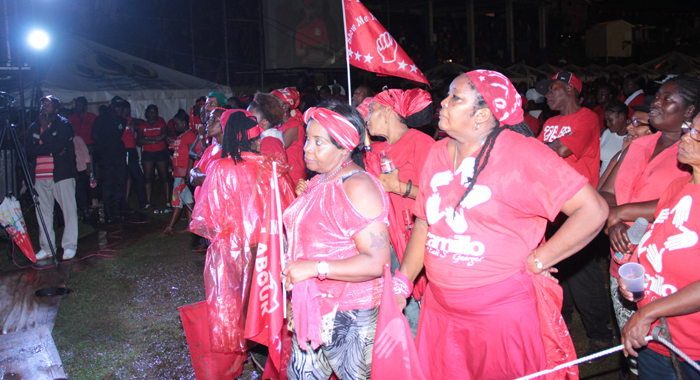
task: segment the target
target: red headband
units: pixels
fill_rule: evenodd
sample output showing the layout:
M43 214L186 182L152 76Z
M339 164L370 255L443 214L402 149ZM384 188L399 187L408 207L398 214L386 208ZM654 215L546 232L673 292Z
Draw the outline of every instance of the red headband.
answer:
M299 93L296 89L291 87L286 88L273 90L271 94L276 96L289 105L290 109L296 109L299 105L300 101L300 97Z
M237 112L242 112L247 117L256 122L256 125L252 128L248 129L247 133L248 139L252 139L260 135L265 130L257 124L257 120L254 115L252 115L249 111L240 109L231 109L227 110L221 115L220 120L222 130L223 132L230 116ZM222 109L221 107L216 109Z
M422 110L432 103L432 98L428 92L419 88L416 88L405 91L394 89L387 89L376 95L372 100L381 105L392 108L395 112L405 118Z
M348 151L351 151L360 144L359 134L357 130L346 118L335 112L325 108L310 107L304 114L304 123L308 124L311 119L317 120L339 144Z
M488 70L474 70L465 74L484 99L489 108L501 125L515 125L523 121L522 99L520 95L508 78L499 72Z
M356 107L356 110L364 117L362 118L367 118L369 111L370 104L373 98L374 97L366 97L361 104Z

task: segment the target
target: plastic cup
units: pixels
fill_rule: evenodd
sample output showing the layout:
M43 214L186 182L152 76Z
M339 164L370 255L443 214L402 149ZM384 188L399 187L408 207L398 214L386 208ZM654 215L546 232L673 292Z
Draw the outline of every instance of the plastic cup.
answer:
M635 302L639 301L644 298L644 277L645 271L644 266L638 263L626 263L621 266L618 272L626 289L632 293Z

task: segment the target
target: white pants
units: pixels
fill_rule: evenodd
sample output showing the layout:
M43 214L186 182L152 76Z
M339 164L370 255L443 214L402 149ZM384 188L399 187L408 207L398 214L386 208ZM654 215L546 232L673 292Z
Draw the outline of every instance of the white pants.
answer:
M65 226L61 243L64 250L67 249L77 250L78 230L78 219L75 195L76 181L71 178L54 183L54 180L35 180L35 186L40 204L40 208L52 245L57 249L55 242L55 235L53 227L54 213L54 200L57 201L63 213ZM37 221L39 226L40 238L40 247L48 253L52 252L51 251L37 211Z

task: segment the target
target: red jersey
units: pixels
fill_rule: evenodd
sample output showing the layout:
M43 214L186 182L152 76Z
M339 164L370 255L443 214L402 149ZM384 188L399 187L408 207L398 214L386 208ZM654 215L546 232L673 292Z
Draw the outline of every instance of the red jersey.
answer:
M192 145L197 139L197 135L189 129L175 140L171 146L174 152L173 155L173 177L185 177L187 169L189 165L189 150L188 145Z
M700 273L697 269L700 265L700 247L698 243L698 232L700 232L700 186L690 183L691 176L684 176L673 181L661 196L655 212L656 220L649 227L636 252L639 261L645 268L645 297L637 304L640 308L657 299L668 296L689 285L700 280ZM668 325L674 344L694 360L700 360L700 342L697 337L700 326L700 312L667 318ZM661 344L653 341L648 345L651 350L666 356L670 356L668 349ZM650 326L650 331L660 324L658 320Z
M68 119L72 125L75 134L81 137L84 141L87 146L94 143L91 137L92 128L96 115L89 112L85 112L82 120L75 114L71 115Z
M564 159L568 163L577 171L588 179L590 184L595 188L598 184L600 163L600 131L598 117L594 112L586 108L582 108L573 114L564 116L555 116L548 119L545 124L542 131L538 137L539 140L548 143L558 139L574 153Z
M304 154L303 150L306 138L305 135L305 127L303 123L296 118L290 116L289 120L278 128L280 131L284 132L289 129L297 127L297 137L296 141L286 148L288 165L290 166L290 170L289 174L295 187L300 179L306 180L307 176L304 158Z
M659 199L670 183L678 178L687 176L688 172L679 163L677 159L679 142L661 152L655 158L650 159L661 136L661 131L653 135L639 137L631 143L618 171L614 185L615 195L617 205L640 202L644 202ZM618 269L620 265L615 260L611 260L610 273L613 277L618 278ZM633 222L625 222L631 226Z
M453 158L446 149L451 139L444 139L434 144L429 152L421 177L420 186L413 213L428 222L428 229L424 262L428 279L441 289L460 290L475 288L500 282L523 269L527 255L542 242L548 219L553 221L565 203L584 187L587 180L550 149L533 138L528 138L506 129L499 135L491 152L488 163L479 175L472 191L462 202L458 204L472 177L478 151L461 162L455 172L453 168Z
M122 141L124 142L126 150L127 149L135 149L136 147L135 135L135 131L133 127L127 125L124 132L122 136ZM131 122L133 118L129 116L126 118L128 122Z
M151 125L146 121L140 124L139 128L143 133L143 137L149 137L158 136L163 133L162 129L167 126L162 118L159 118L155 125ZM161 141L155 144L146 144L142 146L143 151L150 152L154 152L166 149L166 145L165 141Z

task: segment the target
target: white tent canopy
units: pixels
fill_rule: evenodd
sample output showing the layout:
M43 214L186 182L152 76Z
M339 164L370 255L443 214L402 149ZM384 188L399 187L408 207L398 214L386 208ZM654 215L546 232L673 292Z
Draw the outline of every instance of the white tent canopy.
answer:
M85 96L88 100L90 110L96 113L98 105L107 104L115 96L120 96L130 102L132 107L132 116L143 118L146 107L151 103L159 107L159 115L167 120L172 118L181 107L188 112L198 98L212 91L217 91L228 95L232 93L228 87L211 82L158 65L79 37L62 40L62 47L52 59L41 84L44 95L52 94L58 97L68 108L78 96Z

